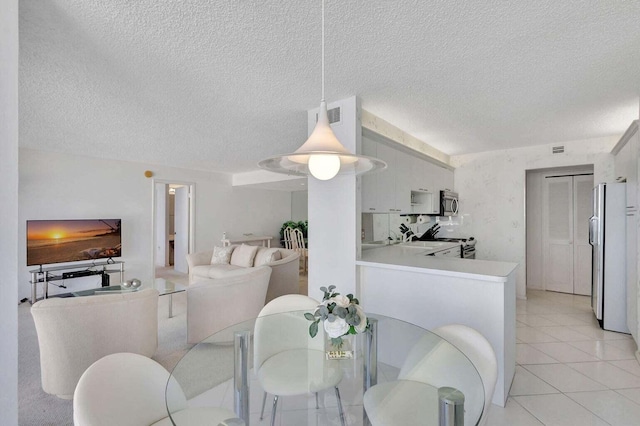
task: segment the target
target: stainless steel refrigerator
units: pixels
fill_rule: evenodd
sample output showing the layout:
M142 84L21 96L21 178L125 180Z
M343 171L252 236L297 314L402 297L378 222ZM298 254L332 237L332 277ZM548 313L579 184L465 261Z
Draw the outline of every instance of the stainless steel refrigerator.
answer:
M603 329L618 332L629 333L626 322L626 205L626 183L615 183L613 184L598 184L593 191L593 215L590 219L589 228L589 241L592 246L593 253L592 272L592 307L596 317Z

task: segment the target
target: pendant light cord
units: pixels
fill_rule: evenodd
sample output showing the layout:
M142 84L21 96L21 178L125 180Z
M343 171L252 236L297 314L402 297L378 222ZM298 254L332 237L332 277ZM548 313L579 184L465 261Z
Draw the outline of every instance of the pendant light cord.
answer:
M321 75L322 83L322 94L321 98L323 102L325 99L325 10L324 12L325 6L325 0L322 0L322 62L321 71L322 77Z

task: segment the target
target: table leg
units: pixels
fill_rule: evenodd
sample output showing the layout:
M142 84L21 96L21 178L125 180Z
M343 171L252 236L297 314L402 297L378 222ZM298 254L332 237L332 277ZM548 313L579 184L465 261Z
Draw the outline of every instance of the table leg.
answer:
M249 425L249 396L248 371L250 335L249 331L234 332L234 402L235 412L238 417L244 421L246 425Z
M37 282L38 280L37 273L32 273L31 276L31 304L32 304L36 303L37 297Z
M172 293L170 293L169 296L169 318L171 318L173 317L172 308Z
M369 329L365 334L365 344L363 356L364 355L363 394L371 387L377 384L377 334L378 320L374 318L369 318ZM363 425L367 426L371 425L363 405Z

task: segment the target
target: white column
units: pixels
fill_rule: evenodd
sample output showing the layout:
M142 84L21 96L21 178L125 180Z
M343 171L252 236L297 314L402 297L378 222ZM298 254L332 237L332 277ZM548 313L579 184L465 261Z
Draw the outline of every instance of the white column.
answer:
M0 5L0 138L2 148L0 158L0 179L3 183L0 187L0 214L3 232L0 244L0 268L2 275L0 282L0 336L2 340L0 347L0 419L0 425L17 425L18 419L17 377L18 373L18 345L17 336L18 332L17 315L18 289L18 227L26 224L18 224L18 38L18 0L5 0ZM25 281L30 277L22 277Z
M308 213L309 227L308 236L309 258L309 269L308 276L309 296L321 301L322 295L318 287L335 285L341 294L356 293L356 244L360 219L357 213L359 200L355 175L339 175L329 181L321 181L309 176L308 181ZM357 153L361 140L360 102L355 96L350 98L328 104L328 109L341 108L341 121L332 125L332 129L342 144L353 153ZM308 111L308 129L309 135L315 126L318 109Z

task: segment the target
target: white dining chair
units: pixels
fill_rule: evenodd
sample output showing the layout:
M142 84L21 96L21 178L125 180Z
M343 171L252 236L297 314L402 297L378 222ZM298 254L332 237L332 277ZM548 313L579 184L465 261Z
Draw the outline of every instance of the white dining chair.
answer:
M292 228L290 227L286 227L283 232L284 241L284 245L286 249L295 249L294 244L292 233Z
M461 325L448 325L432 331L436 334L426 334L416 343L409 353L401 369L397 380L372 386L364 395L364 406L372 426L399 424L407 426L416 426L424 424L438 424L438 387L452 387L464 393L464 426L484 425L497 377L497 362L492 347L481 334L471 328ZM430 405L424 401L434 401Z
M267 393L274 395L270 425L274 425L279 397L316 393L316 408L318 408L318 392L333 388L336 396L341 424L345 425L344 414L338 386L343 376L340 364L326 359L324 347L324 329L320 327L316 336L311 338L308 331L310 323L299 311L314 312L319 302L305 295L291 294L275 298L263 308L256 320L254 334L254 369L264 393L260 419L263 420Z
M294 248L300 255L300 257L303 262L303 271L306 272L308 268L308 252L302 231L296 228L292 230L293 242L295 246Z
M235 414L227 409L215 407L201 407L189 408L184 394L180 386L164 367L149 358L134 353L115 353L102 358L91 365L82 375L75 390L73 400L73 408L74 426L109 426L114 425L125 426L170 425L183 423L193 425L224 425L239 424ZM173 412L170 419L167 407Z

